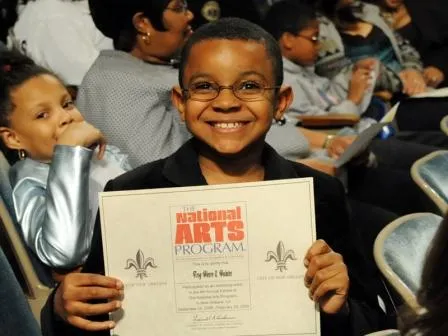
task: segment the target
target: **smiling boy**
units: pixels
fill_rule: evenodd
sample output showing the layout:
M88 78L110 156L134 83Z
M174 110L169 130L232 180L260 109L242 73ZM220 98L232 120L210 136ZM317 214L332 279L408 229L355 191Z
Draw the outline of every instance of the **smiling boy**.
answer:
M377 329L383 314L375 303L376 295L365 290L361 276L363 260L354 247L354 235L350 227L343 188L337 179L280 157L264 140L273 119L280 119L292 100L291 88L282 85L283 78L281 54L276 41L266 32L259 27L244 20L230 18L220 20L202 27L194 33L183 50L178 87L174 88L172 94L173 101L194 137L170 157L145 165L108 183L106 191L177 187L309 177L314 178L317 235L319 239L310 247L304 260L306 271L304 284L309 290L309 296L319 304L322 314L322 335L360 335ZM97 219L91 253L83 271L97 274L69 274L49 300L43 314L44 335L80 335L89 330L105 334L115 325L104 316L96 316L94 321L88 316L106 314L121 307L122 283L117 279L104 276L102 253L100 225ZM92 299L110 299L108 303L90 303Z

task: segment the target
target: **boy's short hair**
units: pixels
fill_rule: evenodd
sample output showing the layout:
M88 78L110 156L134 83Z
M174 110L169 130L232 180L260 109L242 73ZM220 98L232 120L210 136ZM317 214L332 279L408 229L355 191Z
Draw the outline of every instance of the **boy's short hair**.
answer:
M182 51L179 69L179 85L183 87L184 72L191 50L193 46L203 41L212 40L237 40L250 41L263 44L272 63L273 67L273 73L276 86L280 86L283 82L283 65L281 52L277 42L271 35L259 26L243 19L237 18L224 18L219 20L202 26L197 30L193 34L188 40Z
M263 27L278 41L284 33L290 33L295 35L309 26L310 22L317 19L317 13L315 7L306 1L300 0L284 0L276 3L270 8L263 21Z

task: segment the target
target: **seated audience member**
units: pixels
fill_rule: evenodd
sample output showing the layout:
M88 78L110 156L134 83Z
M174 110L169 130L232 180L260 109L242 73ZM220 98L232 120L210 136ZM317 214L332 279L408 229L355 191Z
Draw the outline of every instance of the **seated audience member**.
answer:
M317 64L319 74L329 77L342 70L345 57L354 62L370 57L376 57L380 62L380 73L376 85L376 91L384 90L394 94L404 93L411 96L426 91L426 85L422 73L422 64L418 52L398 34L394 32L380 14L379 7L353 0L320 0L320 9L325 16L321 18L321 32L322 47L320 54L320 59Z
M284 77L285 84L292 86L294 94L294 100L287 113L293 120L299 115L325 115L331 113L362 115L369 104L372 97L371 83L376 60L367 61L364 67L353 67L350 78L346 79L349 83L343 83L318 76L313 69L319 53L319 25L315 9L308 4L287 0L275 4L270 8L264 20L264 27L278 40L283 57Z
M100 49L112 49L112 43L99 32L94 25L89 10L87 0L36 0L34 1L27 1L13 29L13 42L17 49L29 56L38 64L50 70L60 77L66 85L79 86L85 74L99 54Z
M0 249L0 328L2 336L15 336L19 335L36 336L41 335L38 324L31 311L30 307L10 265L1 248Z
M229 18L202 26L189 40L183 50L180 67L179 86L173 89L173 101L194 137L168 158L147 164L108 183L106 191L219 184L306 177L314 177L317 241L311 246L306 257L305 285L310 291L310 296L320 305L322 329L322 335L361 335L383 327L384 314L378 305L376 292L368 285L371 279L363 278L363 259L357 251L354 233L350 228L343 187L337 179L282 158L264 140L273 119L281 119L292 98L291 88L282 85L282 64L281 53L275 40L261 28L244 20ZM69 274L50 298L43 312L42 319L44 335L81 335L89 329L105 336L114 326L114 322L108 321L107 314L121 306L120 298L124 289L120 280L98 274L104 274L100 227L98 220L95 230L91 253L83 271L97 274ZM322 258L328 259L328 263L322 264ZM109 303L97 303L109 298Z
M404 312L403 317L404 322L402 326L403 335L410 336L435 336L448 335L448 321L446 317L446 313L448 308L448 294L447 290L448 276L446 269L446 261L448 257L448 215L447 215L438 230L429 249L422 272L421 285L417 298L418 302L422 308L419 313L415 314Z
M82 264L85 260L89 252L93 227L98 206L97 193L101 191L107 181L129 169L126 156L120 153L117 148L106 147L102 133L89 124L83 121L68 92L59 79L46 69L36 65L27 57L14 52L0 53L0 137L10 154L15 154L16 162L11 168L10 174L13 193L14 208L25 242L43 263L55 269L71 269ZM99 148L98 153L94 152L95 147Z
M295 98L286 113L294 120L297 114L325 114L329 111L357 113L358 109L353 95L357 95L357 103L363 97L364 91L368 85L369 70L360 68L355 71L354 77L360 77L352 80L352 92L336 94L337 90L332 90L332 82L326 78L320 77L313 72L313 67L317 54L317 38L319 34L317 18L313 7L306 4L287 0L275 4L271 7L265 19L265 27L279 42L283 57L285 84L292 86ZM348 195L362 201L380 206L401 215L423 210L420 191L410 177L409 171L413 163L425 154L429 154L438 148L404 143L392 139L385 141L377 140L373 147L381 163L375 168L368 168L363 166L351 167L348 172ZM308 141L313 152L318 151L318 155L305 157L302 153L300 162L332 175L337 174L333 158L337 158L352 141L349 137L334 137L301 128L296 130L303 134ZM269 141L272 130L268 133L268 142L283 155L283 147L292 148L292 142L289 127L279 130L276 141ZM409 163L396 165L393 156L383 150L392 147L401 152L401 159ZM398 195L403 194L410 196L406 201ZM326 153L319 150L323 147L328 147Z
M387 22L381 17L379 8L373 5L356 2L352 0L320 0L320 8L328 17L319 16L319 32L320 46L319 57L316 63L316 74L330 78L348 72L361 54L365 57L375 56L380 60L379 76L376 81L375 90L390 93L394 99L399 99L402 93L412 95L424 91L426 86L421 70L421 65L418 54L413 47L398 34L394 34ZM448 147L447 137L440 132L440 121L446 114L446 109L440 106L437 102L426 102L425 106L398 113L398 118L405 121L401 124L414 124L409 127L402 127L396 136L403 140L434 146ZM360 40L352 45L352 51L341 36ZM371 44L368 39L381 40ZM401 66L402 70L398 72L392 69L399 69ZM338 29L347 33L339 33ZM422 126L418 120L422 118ZM334 23L327 18L333 18ZM417 127L418 131L414 131Z
M89 0L94 22L100 31L113 40L115 50L102 51L86 75L78 91L77 104L87 120L103 132L111 144L117 146L130 155L131 164L135 166L168 156L180 147L190 137L170 100L170 90L177 80L178 72L173 66L173 60L192 31L189 24L193 17L185 2L180 0L116 0L112 1Z
M427 85L435 88L441 86L446 86L446 81L448 74L448 26L446 22L446 15L448 12L448 6L446 0L432 0L428 1L416 0L368 0L381 7L382 14L390 23L393 29L397 31L415 47L421 55L425 68L423 72Z

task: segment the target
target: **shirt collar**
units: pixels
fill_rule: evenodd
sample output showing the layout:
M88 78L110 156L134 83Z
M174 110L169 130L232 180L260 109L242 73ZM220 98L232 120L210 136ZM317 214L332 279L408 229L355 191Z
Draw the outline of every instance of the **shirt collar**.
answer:
M198 157L197 144L195 139L192 139L187 142L176 152L172 156L168 157L164 165L163 174L169 181L178 186L190 186L207 185L205 178L202 174L199 164ZM263 151L262 161L265 168L265 180L276 180L301 177L296 172L292 163L282 157L269 145L265 143L265 147Z

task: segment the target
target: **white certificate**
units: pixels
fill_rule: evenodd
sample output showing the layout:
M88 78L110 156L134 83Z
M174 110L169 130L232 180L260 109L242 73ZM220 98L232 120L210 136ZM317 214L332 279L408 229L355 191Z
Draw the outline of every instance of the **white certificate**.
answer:
M316 306L309 298L304 282L305 269L303 261L306 252L315 239L315 225L313 183L311 178L252 183L101 193L100 207L106 275L121 279L125 287L122 309L111 316L118 323L111 335L128 336L190 336L239 336L320 335L320 319Z

